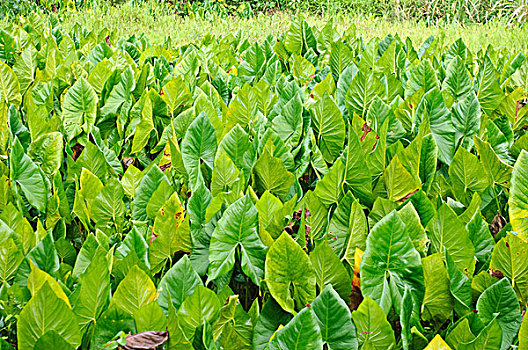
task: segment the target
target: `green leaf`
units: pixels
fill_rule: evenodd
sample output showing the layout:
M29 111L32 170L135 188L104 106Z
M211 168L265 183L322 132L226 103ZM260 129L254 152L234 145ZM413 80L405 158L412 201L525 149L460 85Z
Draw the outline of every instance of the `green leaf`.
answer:
M75 350L75 347L66 341L60 334L53 330L47 332L41 337L39 339L36 343L34 349L37 350L44 350L52 348L56 350Z
M471 280L457 267L447 249L444 256L445 257L450 284L450 289L453 300L453 304L455 311L459 317L461 317L468 313L471 309L472 303L472 289Z
M316 295L315 284L316 286L316 275L308 257L299 245L284 231L280 237L276 240L267 253L265 267L265 280L271 294L283 309L291 313L295 311L296 305L298 309L302 306L313 301ZM293 287L293 298L290 292Z
M471 91L473 87L470 74L466 68L464 60L457 56L452 60L450 62L447 68L446 77L442 84L442 90L448 91L451 94L455 101L459 101L467 94ZM475 96L474 93L470 95Z
M198 274L194 270L187 256L183 256L176 264L172 266L162 278L158 287L158 296L157 301L167 315L170 301L175 310L179 310L180 307L185 298L193 293L197 286L203 284Z
M310 308L304 308L283 328L276 333L268 348L269 349L279 349L283 350L290 349L306 349L323 350L323 342L317 320Z
M262 193L268 191L283 200L284 200L295 180L294 175L287 170L281 160L271 155L270 151L265 147L263 152L253 167L254 183L255 188Z
M62 106L62 117L64 128L68 137L68 141L70 141L84 132L87 134L91 132L91 128L95 123L97 113L98 97L92 86L85 79L80 79L66 92Z
M167 260L172 261L172 257L177 251L188 252L192 250L191 238L188 217L184 216L184 209L180 202L178 195L175 192L165 203L161 209L157 213L154 223L153 232L157 236L151 243L149 247L149 261L153 272L159 272L165 264Z
M502 184L510 181L512 173L512 167L504 163L500 159L494 151L489 142L482 141L480 138L475 136L474 138L476 147L479 155L481 163L490 181L493 185L498 184Z
M162 181L169 185L169 181L165 174L161 171L159 167L155 165L148 169L145 175L144 175L136 189L132 206L132 219L138 221L146 221L149 217L147 214L147 207L156 190L160 187Z
M218 316L220 308L220 302L216 294L212 291L203 286L197 285L193 293L184 300L178 313L178 318L181 328L185 335L192 335L196 329L205 322L213 322Z
M132 315L143 306L153 301L156 296L156 289L152 281L147 274L136 265L131 268L126 276L118 286L112 298L110 306L115 305Z
M449 276L443 262L442 256L438 253L422 258L422 263L424 272L425 286L425 293L422 311L422 320L432 322L436 325L441 325L452 316L453 304L452 298L450 292Z
M512 234L509 234L498 241L493 250L490 265L490 270L502 273L506 277L512 281L512 286L516 291L520 299L524 300L525 303L528 298L528 243L517 236Z
M345 126L343 118L339 109L333 100L327 94L311 108L312 125L317 142L325 160L331 164L340 153L343 148L345 139Z
M368 348L366 344L370 344L370 349L381 350L391 349L395 344L395 339L394 332L390 324L387 320L386 315L382 308L373 300L370 297L366 296L363 300L358 309L352 312L352 316L357 330L359 345L363 346L362 349Z
M43 134L33 141L28 148L28 154L36 164L40 166L42 170L47 176L52 177L59 169L63 160L63 138L61 133L57 132L47 134Z
M490 57L486 55L481 63L483 65L479 67L479 71L476 82L477 92L477 97L482 109L485 114L490 115L501 103L505 96L498 82L498 77Z
M470 150L474 144L473 137L478 133L480 125L481 115L481 110L480 105L476 97L472 92L454 105L451 110L452 112L452 118L455 129L455 138L460 146Z
M109 226L113 223L117 231L121 231L124 223L124 217L126 209L125 204L123 201L124 193L123 189L120 183L117 179L111 179L97 195L92 205L90 216L98 226Z
M477 302L477 308L480 318L485 325L496 320L502 330L502 342L501 349L508 349L516 336L521 324L521 314L516 295L507 278L503 278L484 291L480 296Z
M384 94L384 87L380 80L372 73L366 73L359 70L352 80L351 84L346 94L345 100L344 102L349 114L350 120L354 113L360 116L365 116L371 103L375 98Z
M330 221L327 234L328 241L330 246L336 253L338 257L347 259L350 263L353 259L354 254L356 247L363 251L366 249L367 226L367 221L359 200L355 199L351 192L347 192L347 194L340 200L334 213Z
M390 293L394 307L401 304L401 298L406 285L410 290L415 306L422 304L425 291L424 276L419 254L414 247L403 222L398 215L396 211L392 211L374 226L367 238L367 245L361 261L361 286L362 294L381 304L384 293ZM386 290L389 286L386 281L389 277L391 291Z
M15 274L19 266L22 262L24 258L23 252L21 252L11 237L9 237L0 243L0 277L2 284L7 283L10 278Z
M94 328L93 336L91 342L91 347L98 349L104 349L107 343L112 340L121 332L135 334L136 330L134 320L129 314L116 305L111 305L99 318Z
M449 175L453 188L453 192L459 201L466 206L468 206L475 192L482 193L489 185L488 179L482 176L484 170L477 157L469 152L464 147L459 147L449 167Z
M213 169L214 158L217 150L217 142L215 129L207 117L205 113L200 113L192 123L184 136L181 147L182 159L188 174L189 174L189 182L190 188L194 188L198 183L199 177L202 176L199 169L202 162L211 169Z
M39 210L44 212L46 209L48 193L48 188L44 177L39 168L24 152L23 147L17 137L12 147L10 158L10 178L18 184L31 205Z
M291 315L283 310L277 302L273 298L269 298L264 304L260 313L258 320L255 325L253 335L253 345L256 350L262 350L266 348L271 338L275 336L275 333L279 327L287 324L291 320Z
M502 331L500 326L497 320L493 319L484 329L482 329L476 338L470 342L466 343L462 343L458 346L458 350L496 350L501 348L502 338Z
M528 152L522 150L518 157L512 172L510 195L508 202L510 222L512 226L512 230L518 232L523 239L528 239L528 191L526 191L528 184Z
M138 333L149 331L165 331L167 324L167 317L164 313L159 304L152 302L142 307L134 313L134 317L136 328Z
M356 329L353 323L349 308L332 287L328 284L317 297L312 304L312 310L317 320L320 329L323 342L327 344L329 348L333 350L342 349L358 349Z
M55 331L61 336L70 344L77 348L81 343L81 333L77 324L76 317L66 303L56 296L55 292L51 288L48 283L44 284L25 306L18 317L17 332L18 347L24 349L33 349L38 340L50 331Z
M431 252L439 252L444 255L446 250L448 250L456 266L468 276L472 276L475 268L474 254L475 249L472 243L469 239L469 234L466 228L450 207L446 204L442 204L434 217L427 226L428 236L431 241Z
M252 280L254 284L259 285L260 281L264 274L264 263L266 252L266 248L260 239L257 233L258 219L258 213L249 195L246 195L228 207L218 224L212 235L209 251L209 280L213 280L231 272L235 264L235 259L240 259L242 271Z
M320 290L324 290L327 285L331 285L339 294L343 299L347 299L350 295L352 283L349 275L343 264L338 257L330 247L327 241L322 240L311 253L309 257L316 274L317 286L318 284Z
M436 87L424 95L416 109L416 115L422 123L428 120L431 132L438 146L439 152L438 156L441 161L449 166L455 151L455 130L453 125L451 112L447 108L442 93Z
M520 328L519 335L519 350L524 350L528 349L528 318L525 317Z
M425 94L431 90L431 89L438 88L439 84L436 75L436 73L429 60L422 60L419 64L412 68L410 72L410 77L407 83L405 91L405 96L406 98L413 95L421 88Z

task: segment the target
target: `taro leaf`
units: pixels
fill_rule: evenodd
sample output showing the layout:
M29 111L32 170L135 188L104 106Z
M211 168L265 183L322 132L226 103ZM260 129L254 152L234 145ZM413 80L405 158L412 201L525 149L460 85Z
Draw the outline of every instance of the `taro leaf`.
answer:
M197 285L193 293L184 300L177 315L178 317L179 323L184 335L188 337L192 336L197 328L205 322L212 322L216 320L218 316L220 308L220 302L216 294L212 291L203 286ZM170 316L169 318L169 324L171 323Z
M448 273L444 265L442 257L439 253L425 257L422 261L424 271L425 287L425 293L422 310L422 320L432 322L436 325L441 325L452 316L453 303L450 291L450 285Z
M238 255L242 270L252 280L254 284L259 285L260 281L264 274L264 263L266 252L266 247L261 241L257 233L258 219L258 213L249 195L246 195L227 208L212 235L209 251L209 274L208 279L213 280L226 274L232 271Z
M428 241L429 241L424 228L421 223L419 215L414 206L412 202L408 203L397 212L404 223L415 248L422 256L426 256L428 248Z
M213 331L214 339L220 338L220 343L223 348L233 347L239 349L253 349L252 347L253 325L250 317L244 310L238 299L237 295L229 297L225 305L220 310L218 319L213 323Z
M348 90L344 102L349 114L350 120L354 113L360 116L365 116L371 103L377 96L382 96L384 93L384 87L380 80L372 73L366 73L360 70L354 77Z
M451 109L453 122L455 128L457 144L469 150L472 148L474 142L473 138L478 132L480 126L481 114L481 109L478 101L476 97L473 93L471 93L455 104Z
M116 250L114 256L114 260L112 269L112 273L116 279L116 282L120 281L125 277L132 266L137 265L146 272L150 271L150 265L148 259L148 244L145 238L146 226L135 225L128 233L120 246Z
M439 152L438 159L449 166L455 151L455 130L452 121L452 117L451 113L447 108L440 90L434 88L425 95L423 97L416 109L416 114L422 123L428 120L431 132L438 146Z
M213 196L223 192L228 192L231 186L239 179L240 171L236 167L231 159L227 155L225 152L218 152L215 161L215 165L212 173L211 186L211 191Z
M189 187L193 189L198 183L199 177L202 176L199 169L202 162L210 169L213 169L214 158L217 148L217 142L215 129L207 117L205 113L200 113L192 123L184 136L181 147L182 159L188 174L189 174Z
M24 258L23 252L21 252L15 243L13 238L9 237L0 243L0 280L2 284L6 283L16 272L19 266L22 262Z
M327 241L324 240L317 244L316 248L310 253L309 257L316 274L316 280L320 290L324 290L326 286L331 285L345 301L350 296L352 283L349 275L345 267L338 257L330 247Z
M419 64L412 68L410 72L410 78L408 79L405 91L405 96L406 98L413 95L421 88L425 94L434 88L438 88L439 84L436 75L435 71L431 64L430 60L422 60Z
M84 273L80 277L80 284L75 292L77 298L74 301L72 296L73 310L79 320L79 325L84 328L91 322L95 322L104 310L108 303L111 290L110 279L110 275L105 255L101 254L97 254L92 261Z
M528 349L528 317L524 317L524 319L520 328L519 335L519 350L524 350Z
M153 302L144 306L133 314L134 317L136 328L138 332L155 331L162 331L166 329L167 323L167 317L164 313L159 304Z
M466 343L470 342L475 339L475 337L470 327L469 322L467 317L461 319L455 323L454 327L449 331L446 337L446 341L452 348L457 349L460 343Z
M31 295L35 296L42 286L47 283L48 285L53 291L58 298L65 302L69 309L71 307L70 302L64 291L59 283L52 277L47 273L39 269L31 262L29 263L31 271L27 278L27 287Z
M399 201L405 199L411 194L421 189L421 183L416 177L412 176L409 172L403 165L399 156L395 155L386 169L383 175L384 180L387 191L388 199L392 201Z
M474 139L475 143L480 159L482 165L490 181L493 185L506 183L510 180L512 173L512 167L504 163L500 159L494 151L489 142L482 141L479 137L475 136Z
M190 259L193 267L200 276L203 276L207 271L209 260L209 248L212 231L211 233L206 225L206 212L212 200L211 192L202 182L192 194L187 204L187 208L189 215L191 235L193 247Z
M140 333L126 336L126 344L122 347L126 350L148 350L163 345L168 339L168 331L147 331Z
M295 308L312 302L316 295L316 275L308 257L299 245L284 231L280 237L276 240L267 253L265 267L265 280L271 294L281 307L288 312L293 313ZM293 298L290 290L293 289Z
M520 326L521 320L521 313L516 295L507 278L503 278L484 291L480 296L477 302L477 308L479 316L484 324L488 324L496 320L502 330L502 342L501 349L508 349L516 336Z
M53 239L52 234L53 233L49 233L29 252L27 256L39 269L44 271L53 276L59 269L59 260Z
M174 193L165 203L161 209L157 212L153 230L155 237L151 243L149 249L149 260L152 272L159 272L167 260L172 261L172 257L177 251L190 252L192 248L188 216L184 217L184 209L181 204L177 193Z
M479 67L479 71L476 82L477 97L482 109L486 115L490 115L501 103L505 96L504 92L502 91L498 82L498 77L490 57L486 55L481 63L483 65Z
M308 308L304 308L284 327L277 332L267 348L270 350L304 349L323 350L323 343L319 326L316 318L313 312Z
M401 303L401 298L406 285L409 288L415 307L422 304L425 291L424 276L419 254L414 247L403 222L398 215L396 211L392 211L375 225L367 238L367 245L361 261L361 286L362 294L381 304L384 294L389 294L396 309ZM386 283L389 278L389 284Z
M91 209L90 216L98 226L107 227L113 223L115 225L116 231L121 232L124 222L124 217L126 209L125 205L123 201L124 193L122 186L117 179L111 179L97 195L94 201Z
M267 146L265 147L263 152L253 167L254 181L255 189L262 193L268 191L283 200L285 199L291 186L295 180L294 175L287 170L281 160L272 156Z
M314 134L318 142L319 149L320 149L326 162L330 163L333 162L340 153L343 148L345 140L345 126L343 118L339 109L330 96L326 95L311 108L312 124Z
M394 332L390 324L387 320L386 315L382 308L373 300L370 297L366 296L363 300L358 309L352 312L352 316L357 330L359 344L364 350L366 345L370 343L370 349L379 350L384 350L392 348L395 344L395 339Z
M80 275L84 273L99 250L102 254L107 253L101 245L98 242L94 234L88 234L78 254L72 273L72 278L76 279L80 277Z
M33 159L35 163L39 165L45 174L51 177L60 169L63 158L63 135L59 132L52 132L54 133L43 134L31 143L28 149L28 155Z
M439 252L445 255L445 250L449 250L450 254L458 268L468 276L472 276L475 268L474 253L475 249L472 243L469 239L469 234L463 223L459 219L451 208L446 204L442 204L437 213L427 226L428 235L431 241L431 248L432 252Z
M441 336L437 334L431 341L424 350L452 350L447 343L443 340Z
M314 195L318 197L322 204L328 207L333 204L338 204L342 196L345 167L342 162L338 161L330 168L330 171L321 179L317 183L316 187L314 191Z
M508 203L509 209L509 215L511 222L512 230L518 232L521 237L528 240L528 193L527 189L528 183L528 152L522 150L517 160L513 169L511 181L510 195Z
M131 268L125 278L121 281L112 297L110 306L115 305L132 315L143 306L153 301L156 297L156 289L154 284L148 275L136 265Z
M131 315L124 311L119 307L115 305L111 305L99 318L94 328L90 349L93 350L104 349L107 343L115 338L120 332L129 333L135 333L136 331L134 321Z
M17 137L12 147L10 158L10 179L18 184L30 204L34 207L41 211L45 211L47 202L48 192L47 184L43 175L38 167L24 152L23 147Z
M239 124L242 128L246 128L253 119L258 110L258 100L256 95L256 91L250 85L246 83L242 87L238 92L232 101L227 111L226 119L229 125L234 125Z
M162 278L158 287L158 296L157 301L167 315L170 301L177 311L186 297L192 294L197 286L203 284L198 274L194 270L187 256L183 256Z
M135 154L141 151L147 144L151 135L151 131L155 131L155 127L153 119L153 103L151 99L150 94L143 94L142 98L138 102L136 106L141 109L140 114L140 119L135 129L132 145L131 153Z
M461 317L468 313L471 309L472 303L472 290L471 281L455 264L448 250L446 248L445 257L450 284L450 291L453 298L453 303L454 309L458 316Z
M475 256L479 262L479 263L484 264L488 262L495 244L487 224L484 220L482 214L477 210L471 220L465 225L469 233L469 237L473 244L475 248Z
M64 301L57 297L55 293L51 288L48 283L44 284L25 306L18 317L17 334L18 346L23 349L33 349L37 341L49 331L55 331L64 338L67 342L75 347L81 346L81 333L79 329L75 315Z
M274 335L278 328L287 324L291 319L291 315L283 310L277 302L273 298L269 298L264 304L257 322L255 325L253 335L253 344L256 350L261 350L265 349L270 340Z
M293 20L291 22L288 30L285 34L284 41L284 46L290 53L294 53L301 54L303 46L303 41L302 24L303 20L300 16Z
M157 190L161 183L164 182L168 185L169 183L168 179L164 173L156 165L148 169L137 187L132 205L132 219L138 221L145 221L149 218L147 214L147 207L156 190Z
M462 343L458 345L458 350L496 350L501 348L502 338L502 330L496 318L494 318L488 325L483 328L475 339L470 342L466 343Z
M84 79L78 79L72 87L66 92L62 106L62 117L65 131L68 137L68 141L70 141L80 134L84 132L88 134L95 123L97 113L98 97L92 86Z
M356 330L348 307L332 287L328 284L312 303L312 310L318 322L323 342L327 344L329 348L333 350L342 349L358 349Z
M477 157L469 152L464 147L459 147L449 167L449 175L455 196L460 202L466 206L468 206L475 192L482 193L489 185L488 179L482 175L484 170Z
M124 190L124 192L128 197L133 198L137 188L139 185L144 175L140 170L133 165L130 165L125 172L121 180L121 184Z
M348 261L352 261L354 252L357 247L364 252L366 246L367 228L367 223L365 215L358 200L354 198L351 192L348 192L339 202L330 222L327 234L327 238L330 246L336 253L338 257L347 259Z
M345 151L340 158L345 163L345 172L344 179L346 184L350 186L353 194L363 203L369 205L372 201L372 179L367 162L366 158L361 147L360 138L353 128L349 128L348 137L348 144Z
M280 114L272 120L272 127L286 144L292 146L297 145L301 137L303 122L303 105L300 97L297 93L294 98L289 101L283 106Z
M45 350L53 348L55 350L75 350L75 347L69 343L58 333L54 330L52 330L47 332L41 337L39 339L35 344L34 350Z
M447 68L446 77L442 84L442 90L448 91L451 94L455 101L459 101L467 94L472 90L472 84L471 77L467 69L464 61L460 57L456 57L452 60L451 60ZM474 93L470 95L475 96Z
M512 285L521 300L522 299L525 303L528 298L528 243L517 236L510 234L498 241L493 250L490 265L490 270L497 274L501 274L512 281Z

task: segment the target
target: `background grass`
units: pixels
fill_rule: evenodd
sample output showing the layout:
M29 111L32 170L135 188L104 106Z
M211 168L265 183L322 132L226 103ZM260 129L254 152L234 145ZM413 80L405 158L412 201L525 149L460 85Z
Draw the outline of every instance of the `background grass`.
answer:
M47 15L57 18L66 29L71 29L76 23L87 29L99 31L104 28L117 31L118 35L127 36L144 32L154 45L163 43L167 35L171 37L173 45L177 46L197 41L206 34L219 35L240 31L247 39L260 41L270 34L277 35L288 29L292 13L277 11L266 14L260 13L248 18L237 16L217 16L213 13L207 16L177 16L171 7L159 1L149 0L136 3L130 2L113 5L105 2L100 6L83 8L82 10L67 10ZM421 43L431 35L437 36L445 33L446 44L462 38L469 48L474 52L491 44L497 48L506 48L524 52L528 52L528 25L512 24L498 18L487 22L464 25L455 22L442 25L427 25L425 21L405 20L397 20L371 15L340 13L329 15L320 15L305 13L306 21L320 28L329 20L333 20L340 34L349 27L355 28L366 41L374 37L384 37L389 34L399 34L402 38L409 36L415 44ZM10 25L11 21L4 20L4 25Z

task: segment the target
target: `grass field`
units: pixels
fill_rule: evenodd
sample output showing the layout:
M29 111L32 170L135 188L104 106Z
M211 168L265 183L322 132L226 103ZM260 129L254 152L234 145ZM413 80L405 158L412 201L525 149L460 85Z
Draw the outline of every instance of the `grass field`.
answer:
M57 16L65 29L71 29L75 24L79 24L84 28L99 30L105 28L117 31L118 36L129 36L135 33L145 33L153 44L163 43L166 36L170 36L176 46L197 41L207 33L219 35L241 31L243 36L251 40L262 41L269 33L275 36L288 29L292 14L277 12L271 15L259 14L249 19L231 18L212 18L208 19L176 17L170 8L162 3L150 0L140 5L125 4L116 6L105 5L81 11L63 11ZM348 28L355 28L366 41L374 37L382 38L389 34L397 34L404 38L408 36L414 43L421 43L431 35L438 36L444 34L447 45L461 37L472 51L492 45L497 48L506 48L510 50L528 51L528 26L510 25L497 20L482 24L475 24L464 26L457 24L449 24L444 27L430 26L414 21L393 21L382 18L337 13L330 15L320 15L304 14L307 22L320 28L329 20L333 20L340 34Z

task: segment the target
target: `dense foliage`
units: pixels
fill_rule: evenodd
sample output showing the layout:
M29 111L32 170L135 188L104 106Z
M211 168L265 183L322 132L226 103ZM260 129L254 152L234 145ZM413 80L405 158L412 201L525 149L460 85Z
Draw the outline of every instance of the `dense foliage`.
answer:
M314 29L298 17L280 38L267 37L257 44L231 34L220 38L208 36L198 43L175 48L168 39L164 46L152 46L144 36L117 38L107 31L96 33L77 26L71 33L33 14L2 34L0 50L0 348L53 349L149 348L163 343L166 349L486 349L528 349L528 321L521 322L528 301L528 107L525 102L528 85L528 62L523 53L489 47L471 53L461 40L448 44L433 36L417 48L410 40L391 36L366 42L353 29L340 36L330 24Z

